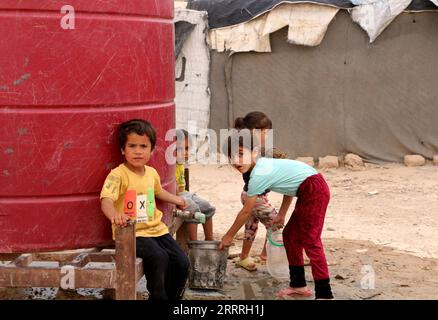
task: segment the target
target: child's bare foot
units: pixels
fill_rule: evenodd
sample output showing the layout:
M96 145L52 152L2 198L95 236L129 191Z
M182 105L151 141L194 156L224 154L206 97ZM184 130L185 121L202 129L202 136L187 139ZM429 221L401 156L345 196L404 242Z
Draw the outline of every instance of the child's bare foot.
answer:
M287 287L279 291L276 295L277 297L292 296L298 296L309 297L313 295L313 292L308 287L304 287L298 288Z

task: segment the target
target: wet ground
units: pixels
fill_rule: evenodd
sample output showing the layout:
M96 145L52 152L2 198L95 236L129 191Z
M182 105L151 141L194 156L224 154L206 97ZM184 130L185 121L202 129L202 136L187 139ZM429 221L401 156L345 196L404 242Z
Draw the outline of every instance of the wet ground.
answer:
M389 247L376 245L370 242L339 239L325 239L325 245L331 278L333 291L336 299L356 300L405 299L438 299L438 260L418 257ZM195 290L187 289L184 299L191 300L227 300L231 299L242 300L283 300L294 299L289 297L278 298L274 294L288 285L288 280L276 280L268 273L266 265L258 264L258 270L251 272L235 266L235 259L228 259L227 274L222 290ZM55 288L26 288L22 289L14 288L0 288L0 299L42 299L46 300L79 299L111 299L110 295L104 289L82 289L66 291ZM138 283L138 298L147 299L146 284L144 278ZM309 286L313 288L310 266L306 266L306 275Z

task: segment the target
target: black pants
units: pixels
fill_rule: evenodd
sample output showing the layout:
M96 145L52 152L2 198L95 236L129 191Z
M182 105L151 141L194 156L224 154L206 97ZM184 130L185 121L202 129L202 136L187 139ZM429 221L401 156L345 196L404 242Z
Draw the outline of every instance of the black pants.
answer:
M146 278L148 291L150 295L148 300L181 300L187 280L189 268L189 261L187 256L182 250L174 239L168 234L158 237L136 237L136 247L137 257L143 258L143 267Z

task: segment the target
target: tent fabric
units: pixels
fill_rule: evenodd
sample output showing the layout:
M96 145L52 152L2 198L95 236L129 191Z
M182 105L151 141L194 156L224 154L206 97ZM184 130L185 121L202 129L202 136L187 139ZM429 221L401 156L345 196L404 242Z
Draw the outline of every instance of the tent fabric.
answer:
M240 0L189 0L187 4L187 8L202 11L207 11L209 18L209 25L211 29L221 28L238 24L251 20L272 9L282 3L311 3L332 6L341 9L351 9L355 6L352 2L357 0L300 0ZM405 11L423 11L438 10L438 0L412 0ZM403 0L399 2L404 2Z
M338 8L313 4L303 3L297 4L283 3L272 10L255 19L251 20L247 22L225 28L215 29L210 31L210 40L212 49L219 51L247 52L251 51L260 52L271 52L269 35L274 32L288 25L288 36L287 41L292 44L311 46L319 45L322 41L329 24L339 10Z
M210 86L212 91L210 127L215 130L226 128L230 119L244 115L250 111L261 110L272 118L274 129L274 145L292 157L338 155L354 153L371 162L402 161L405 154L420 154L431 160L438 152L438 85L436 53L438 49L438 20L435 12L423 13L415 16L417 23L412 23L412 15L403 12L372 46L368 44L367 35L359 28L352 24L350 15L341 9L330 25L321 45L313 47L290 46L284 40L287 36L287 27L270 35L272 54L237 53L232 55L232 68L228 82L224 70L230 54L212 51L211 76ZM232 110L228 110L229 100L228 91L232 99Z
M209 88L210 64L210 51L208 45L208 21L206 12L177 8L175 11L174 23L185 22L187 26L192 25L194 27L182 45L175 62L175 109L176 127L187 130L189 121L194 121L199 129L207 129L210 115L210 102L211 100Z
M189 36L194 29L196 25L186 21L178 21L174 23L175 31L175 59L177 59L181 51L183 45L185 41Z
M396 17L404 11L421 11L438 10L438 0L314 0L310 1L296 0L283 1L279 0L269 0L265 1L253 0L189 0L187 7L196 10L203 10L208 12L212 48L221 52L228 50L236 52L271 52L269 34L285 26L289 26L288 42L292 44L311 46L320 45L328 25L340 9L348 9L354 22L358 23L364 31L368 34L370 43L374 42L379 35L383 32Z
M406 10L409 11L434 11L438 10L438 0L413 0Z
M209 25L211 29L221 28L242 23L255 18L271 10L278 5L282 3L311 3L332 6L341 9L348 9L354 7L349 0L313 0L309 1L301 0L262 0L264 1L256 0L189 0L186 8L202 11L207 11L209 18Z
M412 0L350 0L357 6L350 10L353 21L359 24L367 33L370 39L370 43L374 42L375 40L394 19L408 7Z

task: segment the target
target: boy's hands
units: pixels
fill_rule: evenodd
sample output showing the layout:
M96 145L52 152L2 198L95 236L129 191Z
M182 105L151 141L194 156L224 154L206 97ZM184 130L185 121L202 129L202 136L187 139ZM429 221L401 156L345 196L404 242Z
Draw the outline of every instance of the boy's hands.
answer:
M177 204L177 208L181 209L182 210L186 209L188 207L188 203L186 202L184 198L180 197L178 197L180 201L180 202L181 203Z
M110 218L111 223L121 227L126 227L129 219L129 217L124 214L116 214Z

